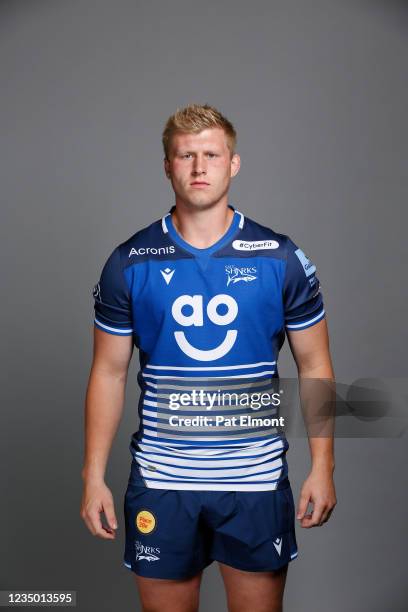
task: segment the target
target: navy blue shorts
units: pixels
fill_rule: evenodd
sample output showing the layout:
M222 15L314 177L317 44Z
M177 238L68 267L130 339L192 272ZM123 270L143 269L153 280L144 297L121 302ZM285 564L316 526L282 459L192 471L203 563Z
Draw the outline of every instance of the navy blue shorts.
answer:
M137 470L132 469L124 500L126 538L124 565L140 576L167 579L179 579L191 577L216 560L238 569L257 572L277 570L298 556L295 532L295 508L290 482L283 483L284 487L273 491L248 492L230 491L199 491L156 489L147 488Z

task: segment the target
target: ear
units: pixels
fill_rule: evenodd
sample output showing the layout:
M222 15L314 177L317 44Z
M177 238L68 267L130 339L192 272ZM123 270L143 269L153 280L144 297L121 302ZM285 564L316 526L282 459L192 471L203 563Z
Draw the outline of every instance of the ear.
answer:
M241 163L240 157L236 152L231 159L231 175L229 176L233 177L237 175L239 171Z
M167 177L168 178L170 178L171 173L170 172L170 164L168 159L166 158L164 158L164 170Z

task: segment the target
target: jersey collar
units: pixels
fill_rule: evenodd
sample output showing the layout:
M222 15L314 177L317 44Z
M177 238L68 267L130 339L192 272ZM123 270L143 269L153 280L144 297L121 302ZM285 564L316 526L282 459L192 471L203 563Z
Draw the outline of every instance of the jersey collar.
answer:
M228 203L228 207L235 212L229 227L224 235L215 243L209 247L205 248L199 248L195 247L184 240L177 231L172 221L171 214L175 209L175 205L173 205L167 213L161 218L163 233L168 233L174 242L180 245L184 249L193 253L196 255L204 255L214 252L223 246L235 234L237 230L243 228L245 216L232 205Z

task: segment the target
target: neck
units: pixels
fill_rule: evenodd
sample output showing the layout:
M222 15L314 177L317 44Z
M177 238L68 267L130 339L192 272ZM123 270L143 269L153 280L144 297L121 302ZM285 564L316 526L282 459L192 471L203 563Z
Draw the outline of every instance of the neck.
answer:
M176 207L172 214L172 221L175 228L184 240L196 248L207 248L218 241L226 232L231 224L235 212L226 204L222 206L213 206L208 208L198 209L193 209L176 203Z

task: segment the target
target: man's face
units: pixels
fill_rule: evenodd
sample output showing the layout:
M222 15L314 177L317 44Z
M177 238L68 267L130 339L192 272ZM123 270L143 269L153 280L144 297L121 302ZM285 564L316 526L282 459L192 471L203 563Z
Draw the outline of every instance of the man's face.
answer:
M167 176L171 181L176 197L176 203L182 201L188 205L201 208L217 203L227 194L232 177L238 173L240 162L239 154L235 154L232 159L227 144L225 132L222 128L208 128L197 134L188 134L179 132L174 134L170 145L169 160L164 160L165 171Z

